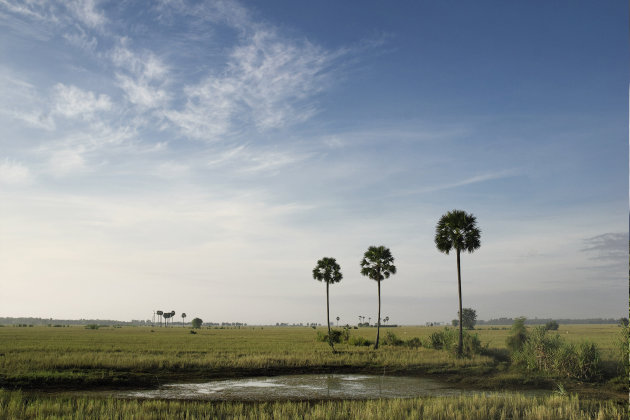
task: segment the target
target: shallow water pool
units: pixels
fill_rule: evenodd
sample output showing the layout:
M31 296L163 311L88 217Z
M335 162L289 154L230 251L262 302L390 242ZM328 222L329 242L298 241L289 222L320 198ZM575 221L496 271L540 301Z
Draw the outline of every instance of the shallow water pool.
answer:
M270 377L259 377L211 381L203 383L185 383L164 385L156 389L115 392L113 396L127 398L174 399L261 401L299 400L400 398L408 398L426 396L449 396L477 394L481 392L469 389L456 388L451 384L434 379L419 377L389 376L353 374L308 374L304 375L290 375ZM548 391L525 391L524 394L543 395Z

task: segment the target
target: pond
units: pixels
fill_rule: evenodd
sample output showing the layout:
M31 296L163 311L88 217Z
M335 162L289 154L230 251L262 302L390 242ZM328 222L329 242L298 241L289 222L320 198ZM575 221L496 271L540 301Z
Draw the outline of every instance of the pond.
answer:
M259 401L298 400L401 398L408 398L426 396L451 396L477 394L483 392L469 389L457 388L448 383L433 379L416 377L346 374L307 374L305 375L294 375L218 380L202 383L184 383L163 385L157 389L115 392L112 396L127 398L172 399ZM549 394L549 391L528 391L524 394L537 395Z

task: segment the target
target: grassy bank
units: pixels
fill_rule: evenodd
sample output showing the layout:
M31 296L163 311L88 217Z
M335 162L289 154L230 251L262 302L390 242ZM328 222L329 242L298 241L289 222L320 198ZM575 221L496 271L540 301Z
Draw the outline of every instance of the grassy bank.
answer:
M0 419L45 419L54 418L77 419L88 418L111 419L215 418L220 419L334 419L372 419L403 418L488 420L493 419L627 419L626 407L608 402L582 400L574 396L526 397L520 394L504 395L445 397L358 401L290 402L256 403L179 401L103 399L86 397L74 398L31 396L18 391L10 392L0 390Z

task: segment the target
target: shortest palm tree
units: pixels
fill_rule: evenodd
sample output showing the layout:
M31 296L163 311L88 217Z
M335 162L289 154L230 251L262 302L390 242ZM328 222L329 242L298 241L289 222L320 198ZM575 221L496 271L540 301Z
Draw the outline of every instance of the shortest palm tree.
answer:
M185 319L187 315L185 314L187 313L183 313L181 314L182 320L182 327L185 327L184 322Z
M316 267L315 267L312 272L314 279L326 282L327 315L328 338L330 346L334 349L330 328L329 305L329 285L332 283L337 283L342 280L343 276L340 270L340 267L335 258L325 257L317 261Z

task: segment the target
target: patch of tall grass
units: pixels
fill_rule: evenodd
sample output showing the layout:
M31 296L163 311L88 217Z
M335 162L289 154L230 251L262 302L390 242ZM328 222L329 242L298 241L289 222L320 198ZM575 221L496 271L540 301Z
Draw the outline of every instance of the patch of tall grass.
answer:
M440 331L436 331L429 336L428 345L431 348L440 350L441 348L456 354L459 343L459 331L455 329L451 329L447 327ZM470 357L481 353L483 349L481 342L478 335L463 331L462 338L462 346L463 344L462 354L467 357Z
M575 343L566 343L558 334L549 335L545 326L537 326L529 334L519 350L512 351L512 360L517 365L523 366L529 370L547 373L579 380L596 380L601 374L600 366L601 360L600 352L596 344L586 341Z
M494 394L467 396L395 399L305 402L294 401L256 403L152 400L139 400L85 397L78 398L37 396L15 391L0 390L0 417L10 419L28 418L37 420L54 418L73 419L95 418L102 419L154 419L175 418L198 419L214 418L220 419L388 419L411 418L469 420L518 419L626 419L626 407L607 401L582 400L577 397L556 395L541 397L530 397L519 394L502 395Z

